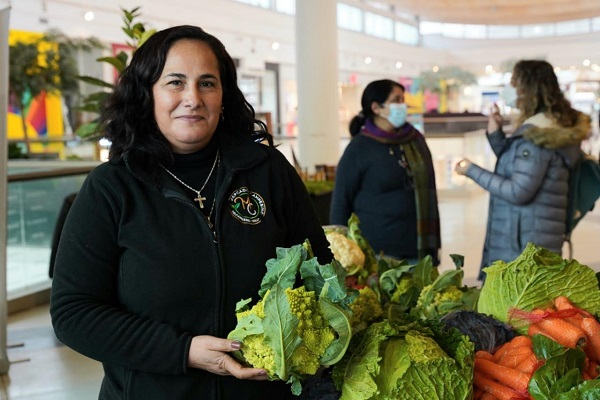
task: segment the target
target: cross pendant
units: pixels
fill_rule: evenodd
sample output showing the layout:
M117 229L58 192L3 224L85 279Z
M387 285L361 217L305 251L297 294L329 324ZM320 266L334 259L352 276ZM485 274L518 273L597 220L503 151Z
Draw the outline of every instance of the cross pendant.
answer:
M204 207L203 201L206 200L206 197L204 197L199 193L201 192L197 192L197 198L194 199L195 202L196 200L199 204L199 206L202 210Z

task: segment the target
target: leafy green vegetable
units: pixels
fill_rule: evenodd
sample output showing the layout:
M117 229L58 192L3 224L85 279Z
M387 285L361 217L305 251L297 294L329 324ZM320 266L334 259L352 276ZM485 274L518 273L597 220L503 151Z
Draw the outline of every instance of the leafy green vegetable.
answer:
M441 275L433 265L431 257L427 256L419 261L414 265L408 265L401 263L386 270L379 279L379 285L382 301L385 305L387 318L394 319L394 315L409 312L414 316L424 319L438 319L442 316L456 310L475 310L479 295L480 289L475 287L468 287L461 284L465 273L462 269L463 257L454 255L456 268L452 270L446 270Z
M344 358L334 366L333 377L337 387L342 393L340 400L383 399L413 400L446 399L460 400L473 398L473 345L468 338L454 329L446 330L440 322L416 320L408 318L400 324L385 321L373 324L354 337Z
M541 247L529 243L521 255L513 261L508 263L497 261L490 266L484 269L487 275L478 302L477 311L494 317L503 322L509 322L509 310L513 307L520 310L530 311L536 308L544 308L560 295L566 296L577 306L597 316L600 312L600 291L594 270L586 266L580 264L575 260L564 260L561 256ZM523 334L525 328L521 327L519 331Z
M562 347L557 343L541 335L533 335L533 346L536 356L545 360L544 365L537 369L531 379L528 390L533 399L538 400L579 400L584 399L588 400L600 398L600 379L584 381L582 377L582 372L585 368L586 356L583 350Z
M348 307L347 303L352 301L353 295L346 292L343 273L338 275L343 269L335 260L330 264L320 265L312 253L311 244L307 242L288 248L277 248L275 258L266 262L267 270L259 290L260 300L251 307L252 299L240 300L236 306L237 326L227 337L243 342L241 350L233 354L241 360L257 368L264 368L272 379L279 379L291 384L292 394L299 395L302 390L302 381L306 375L314 375L321 366L328 366L340 360L348 347L352 331L347 313Z

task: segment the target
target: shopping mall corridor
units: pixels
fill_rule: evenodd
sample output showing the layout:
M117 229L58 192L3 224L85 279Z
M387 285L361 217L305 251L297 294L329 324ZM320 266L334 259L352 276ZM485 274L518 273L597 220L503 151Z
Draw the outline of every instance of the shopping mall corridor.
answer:
M102 374L102 369L99 363L78 354L59 343L53 334L48 313L48 305L43 305L9 316L8 342L12 347L7 350L11 363L9 374L2 376L1 383L0 400L96 400ZM465 256L465 285L477 285L476 279L485 230L488 195L474 188L468 192L441 192L440 197L440 211L442 219L442 236L443 244L442 269L453 268L449 253L461 254ZM574 232L574 257L600 272L600 254L598 247L600 236L600 206L586 217Z

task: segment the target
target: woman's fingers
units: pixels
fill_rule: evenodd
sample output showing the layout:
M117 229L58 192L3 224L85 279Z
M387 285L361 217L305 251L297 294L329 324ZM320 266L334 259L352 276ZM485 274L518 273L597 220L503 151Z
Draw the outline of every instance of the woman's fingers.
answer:
M228 372L228 375L232 375L239 379L262 380L269 380L268 376L265 370L256 368L248 368L244 367L231 357L227 356L223 361L223 369Z
M188 363L190 367L202 369L220 375L232 375L240 379L263 380L267 380L268 376L265 370L256 368L248 368L244 367L231 356L227 353L234 351L239 350L241 346L240 342L209 336L197 336L192 339L190 347L188 359Z

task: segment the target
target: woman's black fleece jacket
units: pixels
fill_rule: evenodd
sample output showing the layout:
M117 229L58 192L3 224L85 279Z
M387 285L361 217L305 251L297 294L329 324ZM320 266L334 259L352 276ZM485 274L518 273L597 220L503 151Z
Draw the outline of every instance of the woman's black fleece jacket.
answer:
M332 255L308 194L296 171L278 150L244 139L219 136L218 140L221 160L217 176L216 226L217 242L199 208L173 179L164 172L156 185L133 159L104 163L91 172L79 192L67 218L57 252L50 308L54 329L59 340L79 352L103 363L105 372L99 399L153 400L230 399L283 399L291 397L289 385L282 382L256 382L221 376L187 367L188 351L192 337L198 335L225 337L236 326L235 305L239 300L251 297L256 300L261 280L266 271L265 262L276 255L276 247L290 247L308 238L321 263L330 262ZM253 208L241 207L241 200L251 201Z

